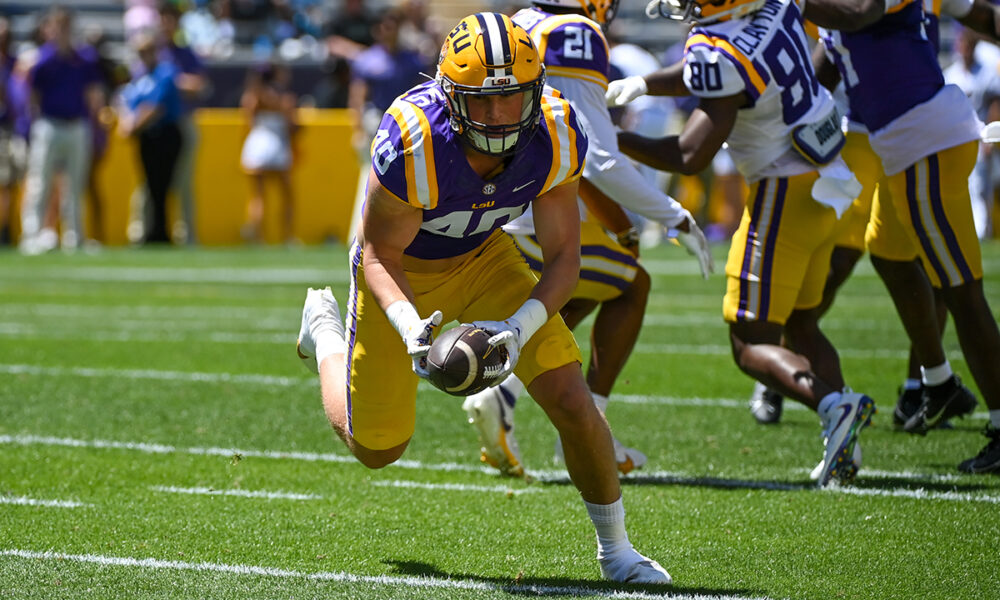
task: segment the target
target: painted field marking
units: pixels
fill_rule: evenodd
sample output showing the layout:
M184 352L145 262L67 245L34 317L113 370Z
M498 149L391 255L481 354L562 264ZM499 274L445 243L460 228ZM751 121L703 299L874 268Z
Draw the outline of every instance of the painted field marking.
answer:
M930 491L920 488L914 490L897 488L893 489L882 489L846 487L832 488L827 491L845 494L863 496L900 497L921 500L937 500L967 502L980 502L996 504L1000 504L1000 497L995 496L977 495L954 491Z
M0 443L21 446L35 445L126 450L154 454L186 454L231 457L235 456L336 463L357 464L356 459L347 455L327 453L288 452L216 448L178 447L168 445L23 435L0 435ZM657 470L635 472L622 478L623 483L659 483L667 485L683 485L778 491L808 491L817 489L814 485L765 480L751 480L731 478L694 476L688 474ZM1000 496L914 490L906 488L878 489L841 487L825 489L830 492L883 497L905 497L921 500L1000 503ZM493 469L472 464L452 463L428 463L412 460L400 460L390 466L414 470L495 474ZM569 482L568 476L564 470L530 470L529 475L542 482ZM930 480L943 476L935 474L917 475L911 472L901 474L885 471L873 471L872 479L892 478L900 476L919 481L919 477ZM863 468L860 473L861 478L869 476Z
M24 364L0 364L0 373L55 376L94 377L109 377L116 378L215 383L239 383L285 387L316 384L316 376L288 377L248 374L215 373L142 369L128 369L69 367L47 367Z
M511 495L517 495L542 491L540 488L528 488L516 489L506 486L481 486L464 484L444 483L430 483L402 480L387 480L383 481L371 481L372 485L380 487L412 488L432 490L459 491L499 493Z
M59 508L75 508L91 506L91 505L75 501L53 500L42 500L19 496L8 496L0 495L0 504L31 506L56 507Z
M149 488L158 492L179 494L231 496L249 498L300 500L321 500L323 496L312 494L305 494L280 491L275 492L259 490L254 491L237 489L217 489L205 487L192 487L188 488L154 485Z
M29 279L35 282L51 279L58 281L160 283L217 283L263 285L284 284L323 285L349 282L349 273L345 262L344 268L319 269L315 268L271 268L221 267L199 268L145 266L141 267L53 267L3 268L4 279Z
M69 554L54 552L42 552L14 549L0 550L0 555L28 559L67 561L122 567L133 567L156 570L172 570L227 573L235 575L382 585L396 587L467 590L493 592L530 596L547 596L562 595L578 597L592 597L637 600L668 598L679 600L752 600L743 596L688 594L668 592L661 594L646 592L631 592L600 587L572 586L559 586L525 583L502 584L468 579L435 578L418 576L362 575L341 571L325 572L307 572L271 567L203 562L199 563L148 558L143 559L85 554ZM754 600L765 600L757 596Z
M198 383L237 383L257 385L267 385L279 387L312 386L316 380L315 376L287 377L250 374L241 374L129 369L70 367L47 367L24 364L0 364L0 373L79 377L106 377L120 379L138 379L193 382ZM748 401L743 399L659 396L651 395L623 394L614 396L613 401L630 404L699 407L745 408ZM809 410L804 406L795 402L787 402L784 410ZM989 414L983 410L973 414L970 418L986 418ZM418 390L426 391L433 389L429 383L420 382Z

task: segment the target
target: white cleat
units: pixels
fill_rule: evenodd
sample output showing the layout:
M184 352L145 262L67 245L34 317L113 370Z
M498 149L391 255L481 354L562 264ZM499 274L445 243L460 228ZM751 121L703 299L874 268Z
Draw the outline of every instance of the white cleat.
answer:
M297 340L297 353L306 368L314 373L318 373L318 365L316 361L316 337L325 330L344 340L345 336L343 323L341 319L339 308L330 288L326 287L322 289L308 289L303 309L301 325Z
M838 405L831 410L829 422L825 424L824 437L826 441L822 468L816 483L821 487L825 487L832 479L836 479L841 483L850 483L861 464L855 464L854 453L860 431L869 424L875 411L874 401L864 394L852 392L844 392Z
M623 474L627 474L636 469L640 469L647 463L647 458L645 454L633 448L628 447L622 444L613 435L614 448L618 470Z
M599 557L600 566L603 577L609 580L622 583L651 584L672 584L672 579L669 573L655 561L645 557L631 547L626 551L622 551L606 557Z
M621 474L625 475L636 469L640 469L647 463L647 456L639 450L625 446L612 435L616 462L618 470ZM561 440L558 436L555 443L554 456L554 462L559 463L564 462L564 455Z
M848 465L846 475L847 482L853 481L861 467L862 461L862 452L860 442L856 442L852 456L852 465ZM822 473L826 462L822 459L810 473L810 480L817 481Z
M497 469L504 475L514 477L524 477L524 471L517 442L514 433L513 415L516 398L500 385L467 397L463 404L463 409L467 412L469 423L475 427L479 435L481 447L481 460Z

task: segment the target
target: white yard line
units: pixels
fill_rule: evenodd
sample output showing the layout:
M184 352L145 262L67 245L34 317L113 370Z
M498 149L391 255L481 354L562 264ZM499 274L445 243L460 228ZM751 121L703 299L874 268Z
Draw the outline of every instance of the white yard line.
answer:
M516 489L505 486L481 486L464 484L442 483L430 483L402 480L386 480L382 481L371 481L372 485L380 487L414 488L432 490L460 491L498 493L513 495L517 495L542 491L540 488L526 488Z
M690 594L667 592L660 594L645 592L631 592L578 585L574 586L561 586L511 583L506 585L469 579L434 578L417 576L363 575L341 571L325 572L308 572L261 566L202 562L198 563L147 558L143 559L85 554L67 554L55 552L42 552L14 549L0 550L0 555L28 559L67 561L121 567L133 567L155 570L171 570L230 573L234 575L335 582L353 584L372 584L392 587L467 590L538 596L565 595L569 596L643 600L658 598L670 598L678 600L751 600L743 596Z
M914 490L897 488L891 489L845 487L831 488L823 491L845 494L863 496L898 497L920 500L936 500L966 502L980 502L996 504L1000 504L1000 497L994 496L977 495L951 491L928 491L922 488ZM860 471L859 477L864 477L864 471Z
M640 343L635 346L634 352L644 354L686 355L709 356L729 356L732 352L730 346L721 344L662 344ZM867 360L882 359L905 360L909 355L907 349L901 347L897 349L871 349L849 348L837 348L838 353L842 358L863 359ZM955 354L949 357L952 363L964 361L962 356Z
M208 331L203 327L199 330L186 325L172 331L157 332L144 329L110 331L76 330L55 331L38 327L23 326L0 323L0 337L11 339L80 340L110 342L142 342L146 343L171 342L183 342L188 343L205 341L213 343L244 344L248 343L282 345L290 347L294 345L296 332L270 333L259 333L257 329L247 328L247 333Z
M238 383L284 387L312 384L316 381L315 376L295 377L285 377L249 374L214 373L141 369L123 369L72 367L47 367L24 364L0 364L0 373L55 376L94 377L108 377L122 379L144 379L174 381L217 383Z
M279 491L274 492L261 490L256 491L236 489L217 489L202 487L185 488L170 486L149 486L152 490L165 493L196 495L208 495L231 496L247 498L299 500L321 500L323 496L311 494L304 494Z
M0 495L0 504L31 506L56 507L59 508L76 508L90 506L84 503L74 501L54 500L42 500L18 496L8 496Z
M155 454L185 454L230 457L234 456L351 464L357 463L353 457L342 454L270 451L223 448L177 447L168 445L100 440L92 440L24 435L0 435L0 444L24 446L34 445L123 450ZM623 479L652 484L702 486L739 489L756 489L778 491L808 491L816 488L811 485L759 480L699 476L666 471L635 471ZM913 490L905 488L845 488L829 488L829 492L886 497L906 497L923 500L1000 503L1000 496L969 494L957 492L928 492L921 489ZM392 467L415 470L446 472L473 472L495 474L494 470L473 464L447 463L428 463L405 459L393 463ZM939 482L941 477L949 477L936 474L919 475L912 472L895 473L887 471L873 471L872 479L889 479L896 477L914 480L925 479ZM559 469L531 470L528 474L540 481L568 481L566 471ZM859 476L863 482L868 473L863 469ZM378 485L394 485L387 483Z
M26 279L36 282L47 280L93 282L168 283L192 283L211 284L215 283L267 285L280 284L326 285L333 283L346 283L350 280L346 262L342 265L333 265L328 269L296 268L247 268L227 267L197 268L145 266L141 267L53 267L5 268L2 272L5 280Z

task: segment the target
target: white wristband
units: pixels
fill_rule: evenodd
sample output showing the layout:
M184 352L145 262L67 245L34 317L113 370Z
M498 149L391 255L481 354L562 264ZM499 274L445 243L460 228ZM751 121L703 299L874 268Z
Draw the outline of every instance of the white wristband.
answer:
M421 320L413 304L405 300L399 300L389 305L385 310L387 318L400 335L405 340L407 334L412 327Z
M547 309L540 300L534 298L530 298L510 317L519 323L521 327L520 336L520 342L522 346L549 320Z

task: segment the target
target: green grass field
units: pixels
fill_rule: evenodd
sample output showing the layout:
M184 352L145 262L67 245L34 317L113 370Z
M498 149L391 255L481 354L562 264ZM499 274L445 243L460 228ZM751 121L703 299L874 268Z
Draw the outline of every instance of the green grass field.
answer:
M416 434L401 463L373 472L354 462L326 424L315 380L300 365L293 350L306 286L330 285L342 299L348 290L345 248L214 250L106 250L95 255L23 257L9 251L0 252L0 598L388 598L631 597L987 599L1000 597L1000 477L960 475L954 466L984 446L985 407L954 428L920 438L892 431L891 412L905 369L906 339L881 283L865 260L824 322L828 334L839 348L848 384L875 397L881 411L863 436L864 466L853 489L816 490L807 477L823 452L817 417L790 405L779 427L758 427L745 408L752 383L733 366L720 308L724 277L702 281L684 252L669 245L645 252L655 285L640 342L616 389L607 415L618 438L650 455L647 468L623 479L631 538L639 550L660 561L675 578L671 588L621 586L600 581L592 528L576 492L552 457L555 434L536 405L523 398L517 416L518 438L534 483L504 479L479 466L477 440L457 399L421 386ZM984 248L988 297L1000 309L1000 243ZM972 383L951 330L945 339L955 369Z

